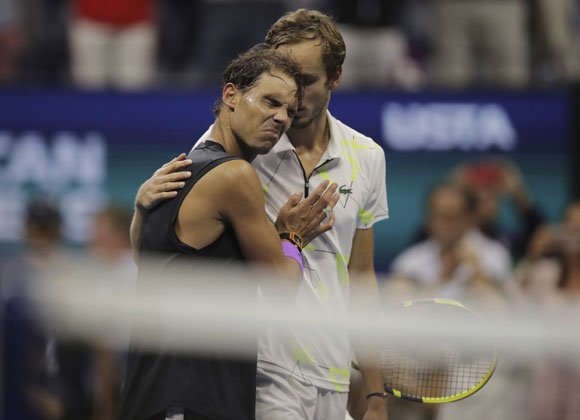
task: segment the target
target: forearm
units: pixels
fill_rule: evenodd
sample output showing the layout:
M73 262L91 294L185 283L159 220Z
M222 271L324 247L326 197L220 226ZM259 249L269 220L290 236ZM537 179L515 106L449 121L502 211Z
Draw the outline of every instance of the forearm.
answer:
M382 312L380 306L379 289L374 271L361 272L352 272L351 269L350 275L353 286L352 300L355 310L360 311L364 310L369 316L373 316L382 317ZM363 379L366 391L365 395L375 392L380 392L384 391L382 374L380 366L380 345L374 345L372 346L367 343L361 343L353 342L353 348Z
M371 345L367 343L354 343L353 345L354 354L357 359L359 368L364 384L364 390L363 394L365 397L367 405L367 414L371 414L380 418L385 418L388 411L388 402L385 396L384 383L380 361L381 345ZM379 394L377 395L368 397L370 394ZM379 313L377 316L381 316Z
M372 393L384 392L384 384L382 372L381 370L379 356L380 349L377 348L376 357L372 357L364 351L360 362L359 367L364 383L365 391L365 395ZM355 349L355 354L361 353Z
M364 385L364 390L363 394L366 401L366 414L374 418L386 419L388 411L388 401L385 393L383 376L380 362L381 346L379 345L373 346L368 344L364 344L364 348L361 344L353 343L353 347L363 381ZM369 394L377 394L372 396Z
M382 317L383 313L381 309L379 289L375 272L373 259L374 251L373 228L364 230L357 230L354 237L348 269L350 278L352 303L355 311L363 312L370 317ZM352 345L360 367L365 389L365 396L371 393L384 393L383 381L380 363L381 346L362 343L353 342ZM365 420L387 420L387 402L383 395L370 397L367 402L367 411L365 415Z

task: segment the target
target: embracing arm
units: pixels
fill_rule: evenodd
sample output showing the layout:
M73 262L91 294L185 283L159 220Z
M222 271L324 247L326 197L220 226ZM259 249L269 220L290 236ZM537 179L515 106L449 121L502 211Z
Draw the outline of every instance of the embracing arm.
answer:
M353 239L351 254L348 267L352 288L352 303L357 308L365 308L378 316L382 316L380 305L379 289L374 268L374 233L372 227L368 229L357 229ZM384 384L379 360L380 348L362 351L353 343L354 350L357 357L365 388L365 396L371 393L384 392ZM367 410L363 420L387 420L387 399L379 397L370 397L367 402Z
M329 187L327 182L322 183L307 199L302 200L301 194L294 194L280 210L279 218L275 227L266 215L262 189L258 176L253 168L248 162L241 160L233 160L220 164L199 180L186 197L180 209L176 227L176 231L181 240L189 245L198 240L196 247L204 246L206 242L211 243L227 223L232 226L244 257L247 261L269 267L274 272L272 277L283 278L281 282L271 282L272 286L288 285L295 289L297 278L301 279L299 265L302 261L296 246L288 244L288 252L294 254L295 259L286 256L283 250L279 233L294 232L303 238L306 243L311 239L331 228L334 221L332 216L326 222L325 208L334 206L338 198L335 184Z
M295 271L296 263L285 256L282 250L279 234L285 232L294 232L300 235L306 244L314 237L330 229L335 221L333 217L324 223L325 216L324 209L335 205L338 197L335 193L336 189L336 183L329 187L327 182L322 183L307 199L302 200L302 193L297 193L291 196L288 201L280 210L276 226L269 220L265 212L265 205L260 181L255 171L248 162L235 161L222 165L231 167L226 171L222 171L223 176L228 178L221 181L225 186L222 193L220 211L222 218L232 224L245 257L249 260L270 266L283 274Z
M184 180L191 176L191 172L182 170L192 163L191 160L187 159L185 153L183 153L165 164L160 168L154 172L152 176L140 186L135 201L135 208L130 228L130 238L134 261L137 261L140 249L140 235L144 212L160 202L167 199L173 198L177 195L177 191L184 186Z

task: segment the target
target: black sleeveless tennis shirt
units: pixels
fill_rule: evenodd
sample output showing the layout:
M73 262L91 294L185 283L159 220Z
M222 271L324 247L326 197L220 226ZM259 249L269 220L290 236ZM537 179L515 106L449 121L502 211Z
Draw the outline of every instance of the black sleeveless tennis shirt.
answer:
M163 412L170 406L178 406L186 408L201 418L220 420L253 420L255 416L256 360L235 360L216 355L187 355L160 351L155 353L147 352L131 345L128 356L127 374L121 403L120 420L143 420ZM207 141L191 152L188 157L194 162L186 169L193 173L174 199L166 200L144 214L141 235L141 256L154 252L161 260L156 266L160 267L154 281L162 282L165 275L178 265L181 269L191 263L191 276L203 271L204 266L221 266L243 259L239 244L231 226L227 226L223 234L214 242L203 249L197 250L181 242L174 231L179 209L185 198L197 181L218 165L237 158L227 154L219 143ZM145 270L140 262L139 278L143 278L147 272L149 281L150 269ZM257 285L248 285L249 291L255 298Z

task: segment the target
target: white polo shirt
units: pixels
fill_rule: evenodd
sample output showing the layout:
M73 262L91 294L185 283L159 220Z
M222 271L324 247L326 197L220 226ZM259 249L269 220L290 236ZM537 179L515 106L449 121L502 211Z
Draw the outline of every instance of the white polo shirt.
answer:
M290 195L298 191L312 191L324 180L338 183L340 199L335 208L335 223L332 229L312 241L303 251L304 277L297 295L298 310L303 305L319 305L334 311L347 310L350 293L348 267L353 238L357 229L368 229L376 222L388 217L388 211L386 190L385 155L380 146L371 139L357 132L328 114L330 129L330 144L310 177L306 178L301 164L288 138L285 134L269 153L257 157L252 163L259 175L265 195L267 216L273 221L277 218L278 212ZM279 332L270 331L259 341L258 364L260 368L291 375L300 381L333 391L348 392L351 350L347 335L341 331L316 331L308 334L297 335L291 331Z
M301 164L288 137L284 135L268 154L258 156L252 163L260 178L263 188L266 204L266 213L272 221L276 220L279 210L296 191L312 191L324 180L338 183L340 199L335 208L335 224L331 230L316 238L303 250L304 276L296 298L297 308L314 304L323 308L335 311L344 311L348 307L350 291L348 265L354 235L357 229L368 229L375 223L388 217L385 156L381 147L370 138L359 133L328 114L330 133L329 146L310 177L306 178ZM267 371L274 371L291 376L303 383L334 391L348 392L350 371L351 351L349 339L343 331L322 331L313 329L311 333L298 334L293 331L269 331L260 338L258 349L258 366ZM196 145L209 138L211 126L198 141Z

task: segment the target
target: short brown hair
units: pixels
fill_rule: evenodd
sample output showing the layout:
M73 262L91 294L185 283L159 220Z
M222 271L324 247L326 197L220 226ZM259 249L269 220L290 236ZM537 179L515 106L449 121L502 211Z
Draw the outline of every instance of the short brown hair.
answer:
M323 61L326 68L327 77L329 80L333 79L336 73L341 67L344 61L346 53L346 47L342 36L338 30L333 19L329 16L319 11L306 9L298 9L298 10L287 13L272 25L266 36L265 42L275 48L279 47L286 44L293 44L308 40L320 40L322 47Z
M231 82L238 89L243 92L247 91L253 87L263 73L270 72L275 69L279 70L293 78L297 87L296 98L300 103L303 93L303 84L300 65L288 54L271 49L269 45L263 43L255 46L246 52L241 54L229 64L223 74L223 86ZM216 102L213 111L216 116L219 115L223 103L220 95Z

